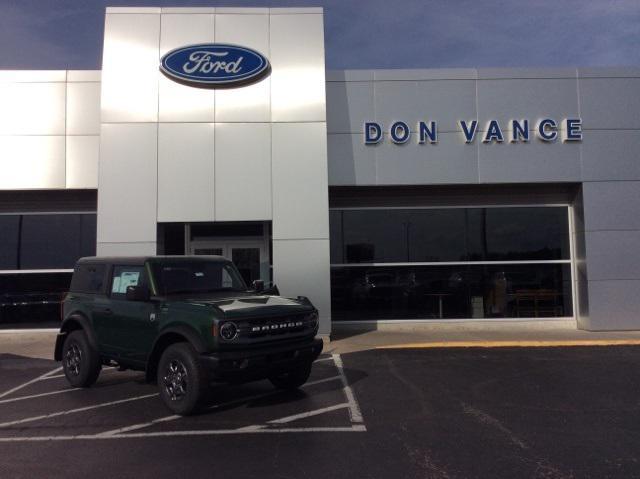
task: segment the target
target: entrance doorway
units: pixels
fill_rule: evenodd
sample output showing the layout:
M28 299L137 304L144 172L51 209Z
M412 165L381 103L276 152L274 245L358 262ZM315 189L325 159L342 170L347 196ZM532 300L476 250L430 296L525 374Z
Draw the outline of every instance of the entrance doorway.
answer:
M267 283L269 280L269 261L264 241L260 240L249 240L245 238L217 238L213 239L198 239L190 241L189 250L189 254L196 255L217 255L222 256L234 263L248 286L251 286L254 280L261 279Z
M272 277L271 257L272 253L271 238L271 222L265 221L245 222L209 222L187 223L158 223L158 254L165 255L217 255L227 258L235 263L248 286L258 279L263 280L266 286L272 285Z

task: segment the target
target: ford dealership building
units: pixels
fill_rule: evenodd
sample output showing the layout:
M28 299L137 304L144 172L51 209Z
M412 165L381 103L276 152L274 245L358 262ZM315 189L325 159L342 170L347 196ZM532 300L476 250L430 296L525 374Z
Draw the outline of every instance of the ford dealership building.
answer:
M308 295L321 313L321 333L330 333L332 322L486 320L557 318L574 319L577 328L589 330L640 330L640 69L574 69L325 70L323 11L316 8L107 8L102 71L0 71L0 328L51 324L77 257L93 255L219 254L234 260L248 283L256 279L275 282L283 295Z

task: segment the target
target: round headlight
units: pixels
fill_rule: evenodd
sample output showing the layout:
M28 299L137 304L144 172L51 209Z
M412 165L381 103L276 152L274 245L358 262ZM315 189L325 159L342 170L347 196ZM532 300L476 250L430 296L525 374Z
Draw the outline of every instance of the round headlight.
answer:
M220 335L223 339L228 341L233 340L238 336L238 329L235 323L231 322L225 322L220 328Z

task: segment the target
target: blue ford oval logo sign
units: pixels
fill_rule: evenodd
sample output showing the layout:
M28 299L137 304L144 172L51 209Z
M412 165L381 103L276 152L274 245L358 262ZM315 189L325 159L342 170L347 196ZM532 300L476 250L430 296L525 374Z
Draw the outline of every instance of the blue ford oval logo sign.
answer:
M263 55L256 51L245 47L227 44L197 44L178 48L168 52L162 57L160 67L161 71L172 80L192 86L207 88L238 86L256 81L268 74L270 70L269 62Z

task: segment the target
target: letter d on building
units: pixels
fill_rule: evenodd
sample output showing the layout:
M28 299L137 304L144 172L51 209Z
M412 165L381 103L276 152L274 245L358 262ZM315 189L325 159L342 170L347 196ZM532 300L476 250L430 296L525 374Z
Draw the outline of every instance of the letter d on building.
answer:
M364 126L365 144L375 144L380 142L382 138L382 128L378 123L374 122L365 122Z

